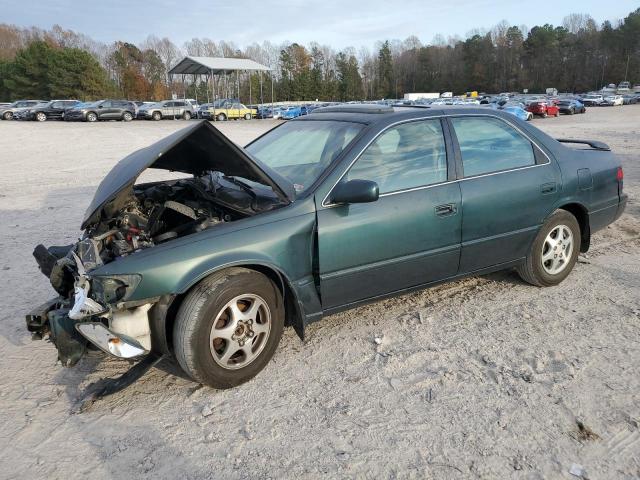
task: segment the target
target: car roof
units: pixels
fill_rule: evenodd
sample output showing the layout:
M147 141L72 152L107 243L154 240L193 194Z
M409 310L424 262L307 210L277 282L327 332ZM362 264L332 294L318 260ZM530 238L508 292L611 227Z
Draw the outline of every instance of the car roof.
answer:
M492 115L508 118L512 116L486 107L462 105L439 105L435 108L426 106L399 106L389 107L382 105L362 104L360 105L343 105L334 107L320 108L315 109L311 114L298 118L292 121L306 121L329 120L344 121L371 125L379 123L394 123L405 120L435 116L464 114L469 115Z

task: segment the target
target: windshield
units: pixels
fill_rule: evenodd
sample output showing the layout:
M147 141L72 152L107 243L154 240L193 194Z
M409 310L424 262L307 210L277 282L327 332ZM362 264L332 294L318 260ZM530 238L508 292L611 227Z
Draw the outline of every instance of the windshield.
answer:
M301 193L308 189L331 163L347 146L362 129L364 125L347 122L317 120L319 121L296 121L287 123L273 130L246 147L246 150L264 164L274 170L293 184L296 192Z

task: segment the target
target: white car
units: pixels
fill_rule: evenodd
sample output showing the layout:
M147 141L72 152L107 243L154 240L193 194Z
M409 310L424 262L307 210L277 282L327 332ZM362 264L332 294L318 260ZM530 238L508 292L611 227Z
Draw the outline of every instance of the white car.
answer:
M619 95L608 95L604 97L603 105L616 106L622 106L624 102L623 96Z

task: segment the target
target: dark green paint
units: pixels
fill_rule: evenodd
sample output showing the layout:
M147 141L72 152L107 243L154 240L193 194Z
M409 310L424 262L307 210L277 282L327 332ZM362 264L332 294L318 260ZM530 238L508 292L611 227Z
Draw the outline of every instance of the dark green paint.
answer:
M130 300L183 293L212 272L234 265L256 265L276 271L290 287L300 308L302 324L321 318L324 312L332 312L394 292L401 292L446 279L516 264L524 257L544 219L557 208L568 204L577 205L588 213L591 231L604 227L620 215L623 205L615 174L619 163L609 151L569 149L532 126L500 112L466 108L441 110L401 109L389 114L339 113L314 114L296 121L336 119L369 124L353 145L336 160L311 191L292 203L277 210L223 225L122 258L92 272L94 276L138 272L143 278ZM444 184L381 196L376 202L341 205L322 205L335 185L361 151L385 128L399 122L439 116L471 114L495 116L515 125L538 145L538 166L468 179L460 179L460 156L445 121L449 179ZM585 188L577 171L586 168L591 172L592 188ZM443 205L453 206L450 212L435 209Z

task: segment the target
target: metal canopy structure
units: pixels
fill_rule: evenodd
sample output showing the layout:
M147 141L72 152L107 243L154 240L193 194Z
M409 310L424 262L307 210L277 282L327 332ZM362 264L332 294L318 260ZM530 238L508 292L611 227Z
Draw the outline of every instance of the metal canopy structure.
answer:
M178 75L184 74L197 75L219 75L227 72L240 71L271 71L269 67L249 59L218 57L195 57L187 56L182 60L168 72L171 75L177 74Z
M206 57L188 56L183 58L180 62L168 71L170 79L175 75L181 75L184 83L185 75L192 75L194 79L198 76L205 76L210 84L211 88L212 98L215 102L219 93L228 93L233 90L228 81L228 73L235 72L236 76L235 88L237 92L237 98L240 99L240 72L247 72L249 75L249 104L252 104L251 79L251 75L255 72L259 73L260 87L260 103L264 104L262 76L263 72L268 72L271 76L271 68L249 59L220 57ZM273 107L274 96L273 85L273 78L271 78L271 102ZM209 96L209 91L207 88L207 100ZM216 75L219 80L216 82Z

